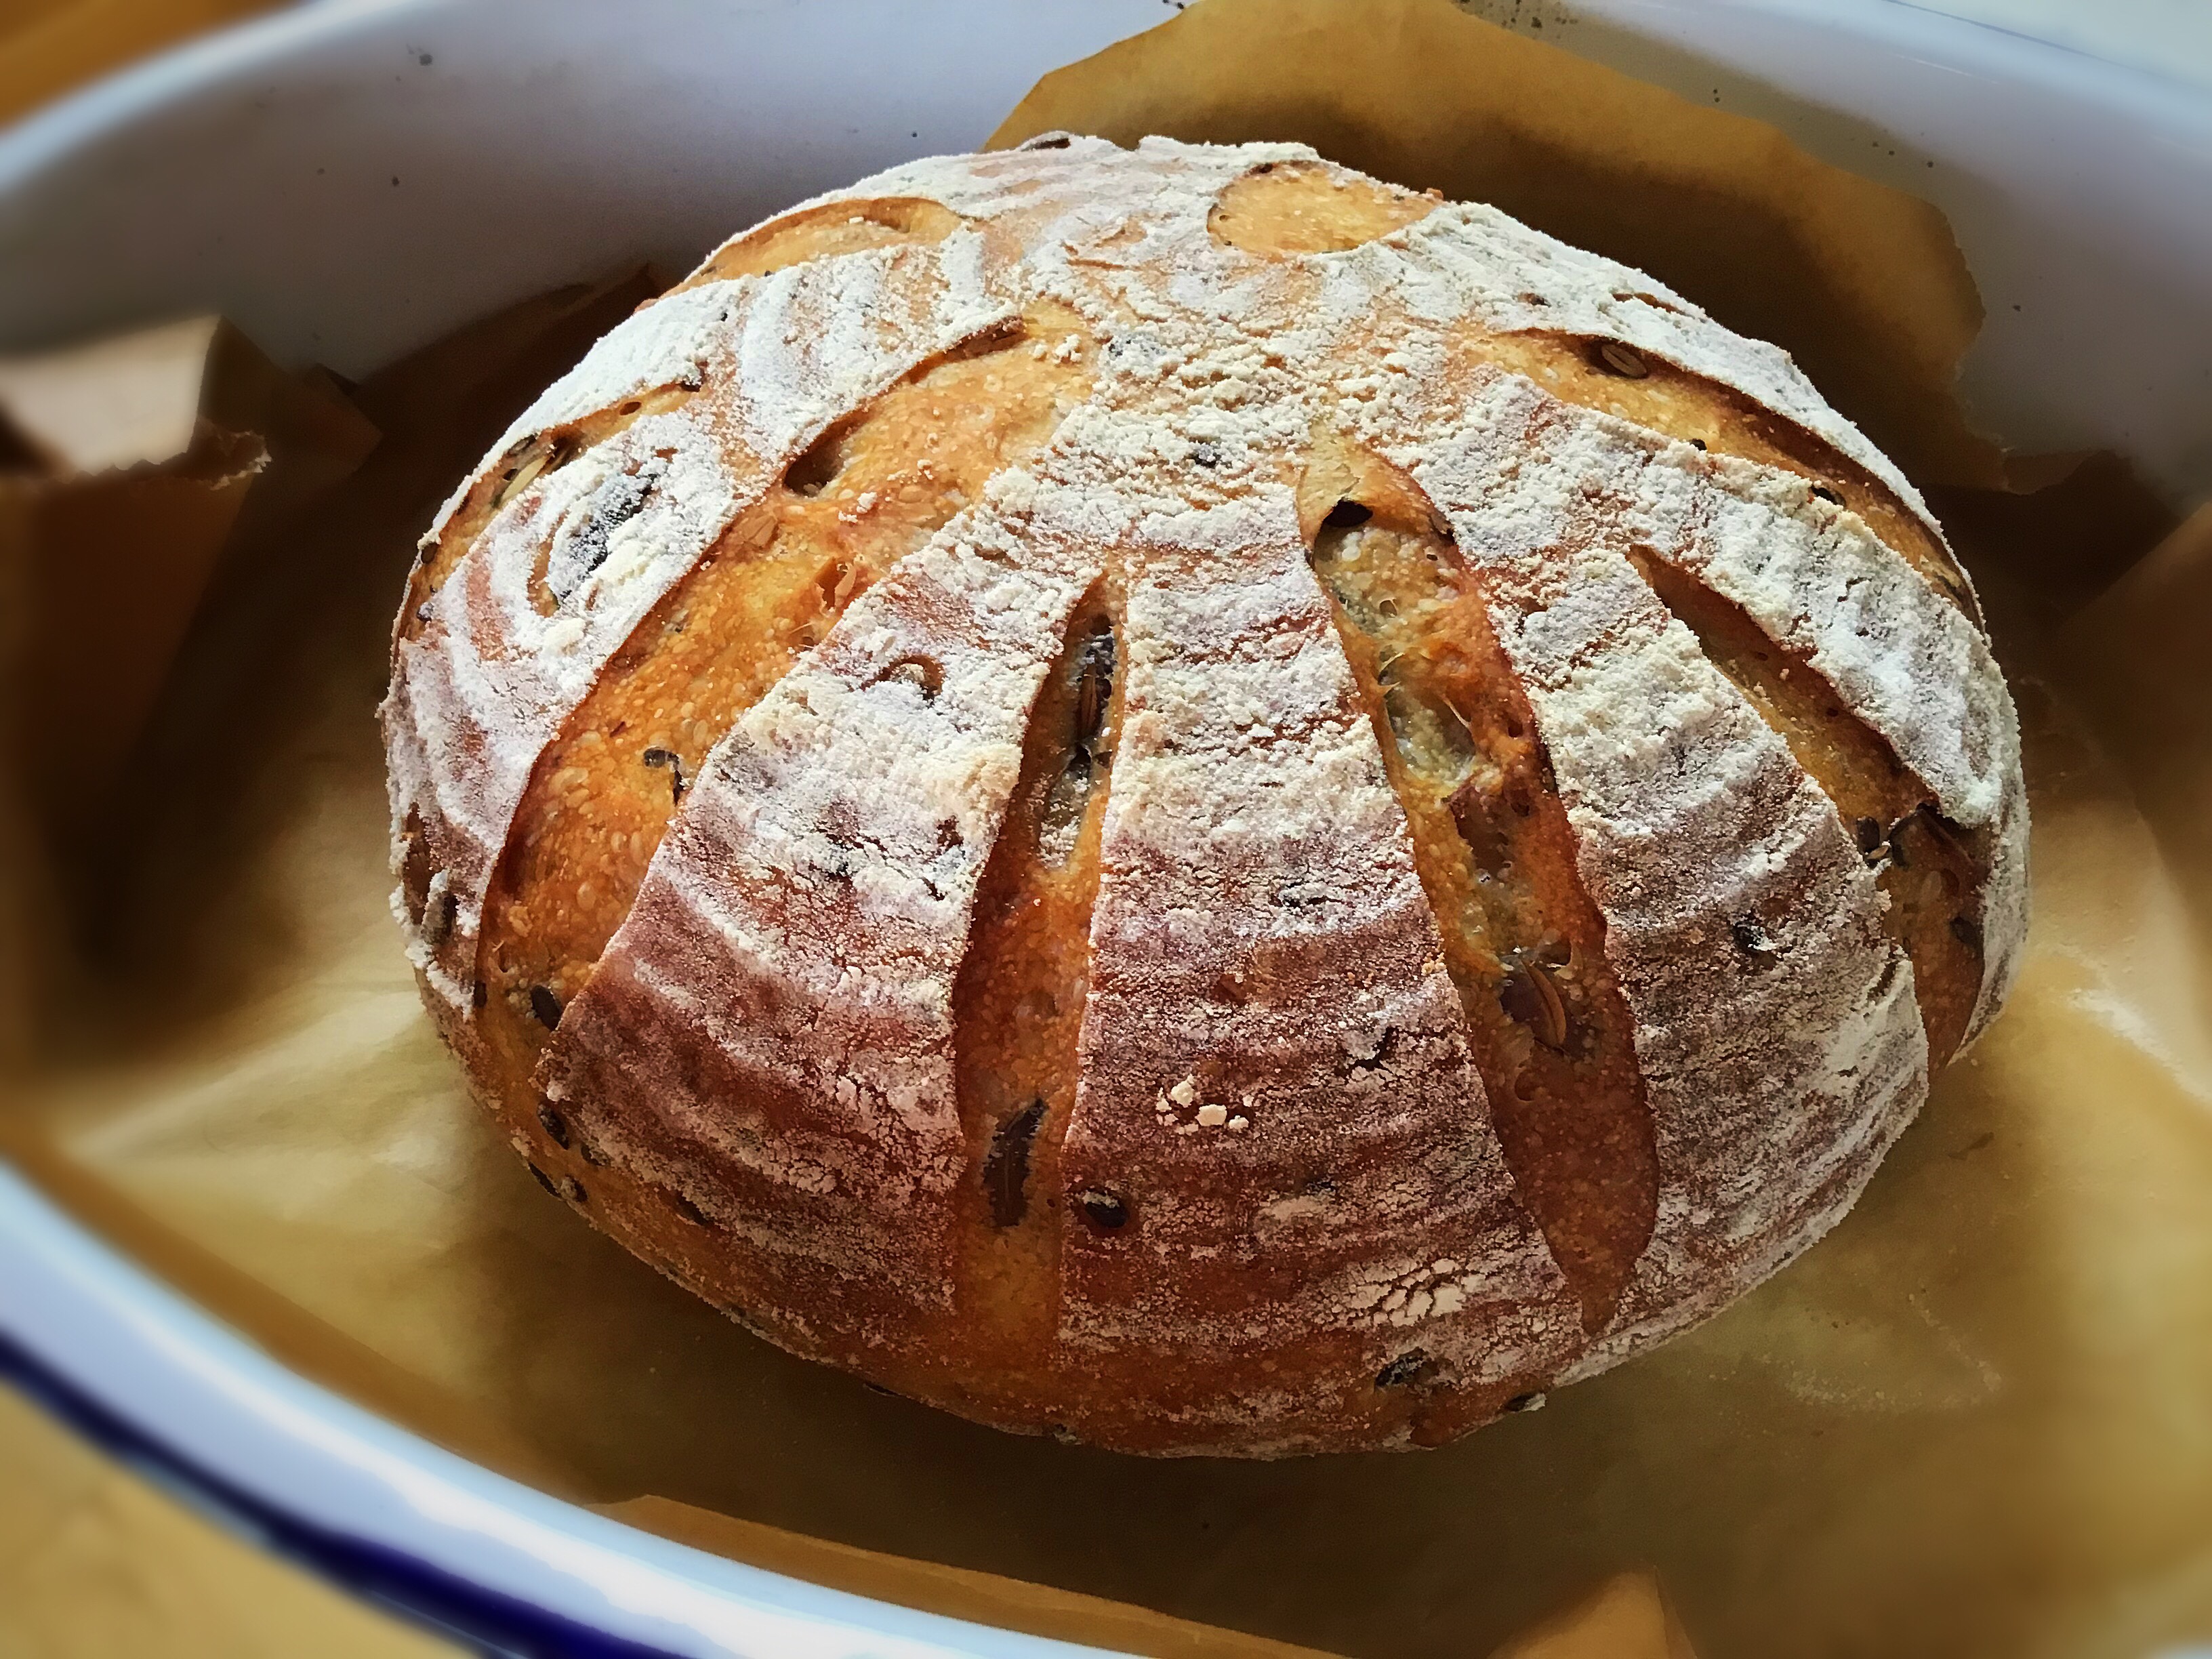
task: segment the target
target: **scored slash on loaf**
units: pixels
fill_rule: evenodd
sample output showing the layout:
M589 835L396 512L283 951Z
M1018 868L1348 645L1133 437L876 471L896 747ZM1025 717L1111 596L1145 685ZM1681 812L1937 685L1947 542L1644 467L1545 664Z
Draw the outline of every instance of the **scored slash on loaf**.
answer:
M1383 185L1290 145L1117 147L1057 134L1009 153L915 161L740 235L611 334L515 423L425 537L399 619L386 708L399 915L433 1018L538 1178L637 1253L781 1346L985 1422L1141 1451L1255 1455L1439 1443L1712 1313L1813 1242L1847 1209L1946 1061L1998 1012L2026 930L2026 819L2016 720L1966 580L1914 489L1771 347L1738 337L1649 278L1475 207Z

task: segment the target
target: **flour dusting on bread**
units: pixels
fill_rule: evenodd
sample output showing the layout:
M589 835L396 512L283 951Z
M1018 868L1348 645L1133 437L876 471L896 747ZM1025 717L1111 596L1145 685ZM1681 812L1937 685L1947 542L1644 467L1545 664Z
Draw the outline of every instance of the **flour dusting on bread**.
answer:
M600 1226L785 1346L984 1420L1146 1451L1256 1454L1437 1443L1714 1312L1832 1226L1926 1096L1929 996L1964 997L1970 1040L2002 1003L2026 923L2018 724L1964 579L1918 493L1772 346L1740 338L1662 284L1504 216L1376 184L1286 143L1229 148L1055 137L1049 147L915 161L821 198L728 245L769 275L701 277L633 316L526 412L438 518L386 707L400 917L439 1024L516 1141ZM831 491L843 526L922 495L981 453L993 476L886 570L826 554L787 672L713 732L691 773L647 748L660 815L612 941L546 986L485 992L485 894L570 722L596 688L646 671L717 563L778 557L793 502ZM1085 872L1088 908L1038 946L1081 994L1073 1072L994 1123L963 1094L962 981L994 849L1013 825L1060 813L1034 843ZM1829 689L1837 731L1886 756L1974 882L1941 963L1897 923L1886 842L1845 818L1767 709L1648 579L1652 560L1763 635L1792 672ZM966 395L1047 406L1039 376L1080 368L1034 441L978 438L917 392L896 481L838 494L842 437L933 362L983 350ZM1569 1197L1576 1075L1639 1127L1655 1175ZM1414 624L1479 601L1497 666ZM1634 1239L1617 1282L1592 1278L1581 1224ZM782 223L835 250L769 270ZM1437 690L1492 674L1479 709ZM1330 542L1369 520L1394 541Z

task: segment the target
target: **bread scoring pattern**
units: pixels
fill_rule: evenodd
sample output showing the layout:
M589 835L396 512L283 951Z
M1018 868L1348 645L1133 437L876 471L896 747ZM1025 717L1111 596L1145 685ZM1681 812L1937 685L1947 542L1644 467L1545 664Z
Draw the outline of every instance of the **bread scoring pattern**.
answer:
M1007 154L915 162L749 231L611 336L515 425L428 535L399 627L388 704L398 914L439 1024L539 1177L642 1255L785 1346L984 1420L1144 1450L1264 1453L1438 1442L1717 1310L1832 1225L1924 1097L1929 1073L1994 1017L2025 931L2025 822L2015 720L1966 580L1913 489L1788 362L1644 276L1476 208L1384 187L1297 148L1053 139Z

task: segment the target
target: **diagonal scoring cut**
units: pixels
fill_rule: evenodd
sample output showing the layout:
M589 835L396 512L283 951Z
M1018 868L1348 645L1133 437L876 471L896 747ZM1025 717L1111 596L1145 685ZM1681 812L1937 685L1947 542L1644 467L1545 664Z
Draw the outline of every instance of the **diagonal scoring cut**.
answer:
M1587 1328L1602 1327L1652 1231L1659 1181L1652 1128L1633 1047L1632 1022L1604 955L1604 924L1577 873L1574 846L1524 695L1492 630L1481 588L1419 489L1393 468L1324 437L1305 478L1302 518L1312 527L1311 556L1369 706L1392 783L1406 811L1422 880L1437 917L1447 965L1467 1010L1470 1038L1509 1170L1582 1304Z
M855 602L841 623L718 743L623 922L543 1054L535 1079L581 1149L594 1146L612 1176L650 1181L750 1246L736 1253L695 1242L672 1266L726 1306L777 1310L779 1340L811 1352L828 1332L886 1345L886 1359L954 1302L957 1191L967 1163L953 1088L951 995L978 880L1015 786L1030 711L1097 566L1076 551L1013 563L1018 529L988 503L962 515Z
M1848 1206L1924 1095L1928 1050L1904 955L1882 931L1883 897L1826 795L1628 562L1627 546L1709 535L1695 451L1548 398L1529 381L1486 368L1419 413L1425 444L1389 447L1442 511L1485 590L1491 619L1546 741L1587 891L1605 922L1604 949L1632 1016L1661 1176L1653 1234L1586 1369L1701 1317L1818 1237ZM1904 571L1929 610L1970 624ZM1776 513L1756 522L1778 536L1789 522ZM1548 457L1546 470L1524 465L1531 450Z
M1707 658L1742 691L1753 709L1787 742L1801 766L1828 797L1890 899L1883 924L1915 965L1915 990L1929 1038L1931 1067L1947 1062L1964 1039L1984 975L1980 896L1990 871L1987 832L1965 830L1941 816L1933 791L1902 763L1886 739L1850 711L1806 655L1772 639L1743 609L1648 549L1632 549L1629 559L1673 615L1691 629Z
M1079 1042L1090 967L1091 917L1097 890L1100 841L1120 725L1121 599L1111 573L1073 614L1062 651L1034 706L1019 780L979 888L969 942L954 991L956 1082L970 1169L961 1201L971 1221L964 1229L958 1296L971 1339L1006 1370L1047 1364L1058 1316L1060 1230L1067 1220L1060 1194L1059 1155L1074 1105Z
M638 421L676 409L695 396L695 388L678 384L647 389L589 415L515 439L468 491L423 550L411 574L399 624L401 638L416 639L429 620L428 603L499 511L536 483L551 477L586 452L616 440Z
M700 307L722 305L733 278L769 275L815 259L878 248L940 243L963 222L958 216L925 199L899 198L834 204L785 216L735 238L676 289L643 305L596 347L590 359L545 391L510 430L497 453L477 470L441 514L416 562L400 617L401 637L415 638L426 621L425 605L501 508L584 453L614 438L639 419L681 407L700 389L700 362L666 349ZM629 382L617 396L594 409L578 397L609 377Z
M786 214L735 238L712 254L683 285L685 289L717 280L769 274L805 261L884 246L941 242L963 222L961 217L939 204L921 198L897 197L836 201Z
M399 641L417 640L431 619L431 601L496 520L526 512L530 500L574 459L621 438L634 424L683 411L706 384L719 335L761 297L729 283L714 283L680 295L665 295L643 304L599 340L576 365L538 394L441 510L421 545L398 623Z
M1855 512L1947 602L1978 623L1979 611L1966 574L1941 538L1882 480L1824 441L1730 386L1612 341L1541 332L1478 334L1469 328L1456 343L1467 357L1525 375L1560 401L1666 434L1715 456L1729 456L1799 477L1819 498Z
M818 439L640 626L538 763L489 894L477 971L488 991L482 1024L487 1040L528 1066L624 916L685 789L723 733L831 629L849 605L981 492L990 476L1038 451L1067 408L1087 393L1087 354L1032 356L1030 337L1063 338L1080 325L1057 307L1032 307L1021 331L1003 331L933 360Z
M1216 1403L1181 1420L1191 1444L1236 1434L1248 1365L1263 1361L1284 1392L1268 1403L1289 1444L1328 1444L1304 1425L1352 1413L1376 1435L1440 1439L1495 1410L1559 1348L1576 1316L1557 1267L1512 1193L1466 1052L1463 1015L1439 957L1435 925L1359 690L1312 571L1286 478L1183 515L1165 536L1131 543L1125 626L1128 667L1112 796L1104 818L1075 1110L1061 1152L1060 1340L1100 1411L1140 1412L1167 1380ZM1240 574L1221 580L1230 549Z
M1429 378L1478 361L1527 376L1559 399L1637 422L1710 449L1797 473L1838 505L1849 504L1945 599L1978 620L1972 587L1907 482L1820 401L1780 351L1727 336L1695 307L1642 274L1565 246L1487 208L1450 204L1316 160L1273 159L1255 164L1221 191L1207 217L1212 240L1266 259L1354 252L1339 275L1363 270L1382 315L1418 292L1425 313L1446 293L1469 313L1449 330L1443 350L1418 371ZM1397 332L1401 368L1411 370L1436 344L1421 327Z
M471 1012L487 994L478 973L484 901L538 765L616 656L724 536L745 527L792 457L846 415L945 350L1015 325L1019 315L982 288L972 235L951 255L903 246L873 250L742 282L718 283L665 297L619 325L514 422L507 441L560 428L654 387L696 386L697 394L660 413L641 414L615 436L532 483L493 515L429 601L421 633L395 639L392 689L382 708L410 951L442 1030L467 1055L484 1040ZM434 540L499 470L496 451L441 513ZM410 871L428 877L419 895L405 882Z

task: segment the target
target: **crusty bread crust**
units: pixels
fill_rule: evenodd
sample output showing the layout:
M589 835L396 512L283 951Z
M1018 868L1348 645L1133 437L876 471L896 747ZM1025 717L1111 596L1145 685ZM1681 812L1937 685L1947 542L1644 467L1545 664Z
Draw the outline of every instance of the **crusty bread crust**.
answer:
M1051 138L1007 154L917 161L756 228L617 331L517 422L427 535L400 620L387 704L398 913L438 1024L541 1180L635 1250L783 1346L987 1422L1143 1451L1254 1455L1437 1443L1711 1313L1809 1244L1847 1209L1953 1051L1996 1015L2026 930L2025 822L2016 721L1966 580L1913 488L1771 348L1731 335L1680 295L1495 213L1382 186L1297 148Z

